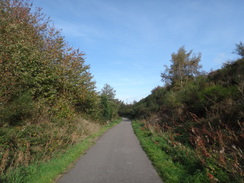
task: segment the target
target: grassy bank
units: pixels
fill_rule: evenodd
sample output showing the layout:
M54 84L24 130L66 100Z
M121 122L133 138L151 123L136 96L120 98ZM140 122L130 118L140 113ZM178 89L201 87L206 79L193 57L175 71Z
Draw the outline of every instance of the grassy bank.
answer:
M233 178L228 177L228 174L219 168L212 162L202 162L198 157L195 151L189 147L185 146L178 142L174 140L174 136L169 133L162 133L156 132L152 129L146 127L144 123L133 121L132 125L137 136L143 148L152 162L154 166L164 182L174 183L182 182L186 183L191 182L191 183L218 182L240 182L237 178Z
M121 120L119 119L101 128L98 132L94 134L89 136L80 142L74 145L69 147L64 153L56 153L53 158L45 162L37 163L33 163L28 166L21 166L2 176L1 182L5 183L22 183L26 182L31 183L47 183L54 182L57 177L61 174L65 172L79 157L95 143L95 140L107 130L120 122Z

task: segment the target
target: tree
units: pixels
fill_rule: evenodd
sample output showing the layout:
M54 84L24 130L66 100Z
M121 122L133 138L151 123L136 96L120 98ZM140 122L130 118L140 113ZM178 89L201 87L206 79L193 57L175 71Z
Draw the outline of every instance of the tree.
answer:
M244 46L242 42L238 43L240 44L236 44L236 48L235 53L236 53L241 56L244 57Z
M162 81L166 82L166 84L170 84L176 87L182 88L191 78L200 74L199 70L202 66L199 63L201 59L201 55L200 53L196 55L192 53L192 50L188 52L186 51L184 47L180 47L177 53L172 53L171 57L172 57L171 61L172 63L169 67L165 66L165 72L161 73Z
M78 112L86 113L92 109L99 99L95 89L95 82L93 82L93 77L89 71L90 66L85 64L84 54L68 45L61 34L53 26L49 25L50 20L41 12L41 9L33 9L29 0L1 0L0 3L0 104L0 108L9 109L5 106L14 106L10 103L16 104L18 100L27 97L21 97L28 94L32 100L36 102L41 101L50 106L55 106L57 111L62 112L64 105L68 106L67 111L71 111L70 109L76 108ZM10 108L9 111L15 111Z
M110 99L114 99L115 97L116 90L113 89L109 84L105 84L101 91L101 95L107 96L109 100Z
M118 113L118 109L119 105L116 99L115 98L115 92L116 92L109 84L105 84L100 93L101 95L101 106L103 119L107 121L107 120L111 121L113 118L117 117Z

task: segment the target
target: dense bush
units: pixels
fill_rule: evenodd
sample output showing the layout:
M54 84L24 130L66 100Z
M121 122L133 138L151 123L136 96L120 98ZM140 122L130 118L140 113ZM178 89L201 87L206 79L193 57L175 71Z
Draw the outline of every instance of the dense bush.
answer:
M1 34L0 39L0 67L1 75L0 79L1 87L1 92L0 102L2 106L9 105L19 105L18 102L25 93L29 93L33 101L37 101L42 100L43 103L54 106L58 104L59 113L66 112L67 108L74 108L81 105L84 107L79 109L81 113L86 113L89 108L96 108L97 106L89 104L94 100L99 100L95 91L95 84L89 71L89 66L85 64L83 55L79 50L75 50L69 46L59 32L49 25L49 20L38 10L34 11L28 1L21 1L3 0L1 4L0 18L1 24L0 30ZM21 118L23 111L17 110L15 118ZM59 102L60 98L67 100L63 102ZM66 114L59 114L64 117ZM16 123L13 119L11 123Z

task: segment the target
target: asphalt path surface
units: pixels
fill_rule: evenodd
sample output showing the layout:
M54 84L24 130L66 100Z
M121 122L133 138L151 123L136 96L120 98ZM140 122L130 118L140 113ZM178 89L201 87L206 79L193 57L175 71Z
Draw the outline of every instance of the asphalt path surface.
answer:
M72 169L62 176L58 181L58 183L162 183L161 179L157 174L150 161L145 153L142 149L137 138L134 133L131 125L131 121L123 118L123 121L114 127L109 130L101 137L99 139L95 145L87 151L87 153L79 159Z

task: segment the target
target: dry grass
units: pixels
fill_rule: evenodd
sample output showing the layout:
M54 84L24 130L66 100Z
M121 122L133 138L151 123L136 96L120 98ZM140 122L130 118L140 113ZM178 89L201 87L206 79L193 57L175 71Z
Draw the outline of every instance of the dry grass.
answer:
M57 152L65 152L66 148L80 142L87 137L98 132L102 127L100 124L93 122L77 117L74 119L61 122L52 122L48 121L47 117L38 116L39 121L34 124L28 121L24 126L14 127L6 127L6 129L1 129L1 139L0 143L5 145L0 147L0 175L4 174L19 166L27 166L31 163L35 161L46 161L52 158L53 154Z

